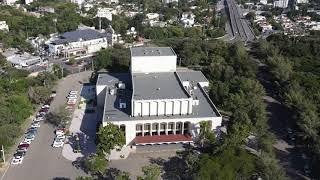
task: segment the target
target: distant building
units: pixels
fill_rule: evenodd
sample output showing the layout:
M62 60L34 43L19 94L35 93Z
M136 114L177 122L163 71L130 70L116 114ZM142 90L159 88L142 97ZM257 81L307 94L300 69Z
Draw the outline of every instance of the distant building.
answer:
M264 5L267 5L268 4L268 0L260 0L260 3Z
M77 4L78 6L82 6L82 5L84 2L84 0L71 0L71 2Z
M112 151L109 157L111 159L117 159L126 158L132 152L138 150L137 146L161 144L192 143L199 140L200 128L200 122L204 121L208 122L212 131L218 130L222 122L222 117L218 110L210 99L208 93L209 82L202 73L201 71L181 70L176 70L177 56L171 47L137 47L131 49L131 62L130 73L115 73L99 74L96 86L97 102L98 108L102 109L102 126L112 123L120 128L125 134L125 146Z
M27 5L33 2L33 0L24 0L25 4Z
M48 43L47 44L49 48L49 52L50 54L59 55L64 55L65 57L74 56L78 56L83 55L89 53L93 53L98 51L102 48L106 48L110 46L111 46L112 42L108 42L107 38L107 34L104 32L100 32L96 30L90 29L81 29L83 30L78 30L61 34L58 38L53 40Z
M173 3L178 3L180 1L178 0L162 0L162 2L166 4Z
M12 6L13 5L17 2L19 1L17 0L3 0L3 2L5 5L9 5Z
M6 23L6 21L0 21L0 30L5 31L9 31L9 27Z
M160 15L157 13L147 13L146 16L148 20L157 20L158 22Z
M42 13L55 13L55 9L52 7L39 7L38 11Z
M195 21L195 15L191 12L184 12L183 14L182 12L181 20L180 18L182 25L183 23L184 27L192 27L194 25Z
M108 4L118 4L119 2L119 0L104 0L103 2L107 3Z
M283 8L288 8L289 0L276 0L278 1L274 1L273 4L274 7Z
M109 20L110 21L112 21L112 10L114 9L110 8L98 8L97 14L96 16L101 18L105 18Z
M34 56L28 53L20 53L13 49L6 50L3 54L6 58L9 63L14 67L19 68L25 68L33 65L38 64L42 62L41 57L37 56Z
M309 0L296 0L296 3L299 4L304 4L309 3Z

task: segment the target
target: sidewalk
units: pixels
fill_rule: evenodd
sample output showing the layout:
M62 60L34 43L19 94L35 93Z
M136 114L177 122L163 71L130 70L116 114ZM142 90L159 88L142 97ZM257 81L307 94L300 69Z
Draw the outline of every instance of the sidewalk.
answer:
M69 130L71 134L75 135L76 133L80 139L80 141L81 153L74 153L73 150L75 145L74 141L72 137L69 139L69 143L64 145L63 147L62 154L65 158L71 161L74 161L85 156L95 153L96 149L95 141L96 131L96 127L98 114L96 111L93 113L85 113L85 111L87 104L85 104L79 105L80 108L77 107L74 112ZM91 97L93 97L87 94L89 93L93 93L92 90L90 91L87 86L84 86L81 91L80 95L86 98Z

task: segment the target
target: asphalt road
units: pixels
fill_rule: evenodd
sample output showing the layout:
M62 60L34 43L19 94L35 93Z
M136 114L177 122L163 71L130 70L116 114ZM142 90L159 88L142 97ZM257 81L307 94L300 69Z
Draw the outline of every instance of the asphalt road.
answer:
M21 179L26 180L42 180L53 179L59 177L63 177L73 179L77 177L87 175L80 169L78 169L72 165L72 161L66 160L62 155L62 148L52 148L51 146L55 136L54 133L54 128L50 124L42 123L40 128L38 128L38 133L35 139L32 143L21 165L10 165L8 170L4 176L3 175L3 180L17 180ZM86 81L90 76L92 72L88 71L70 75L59 82L56 89L57 95L51 105L50 111L55 111L64 106L66 102L66 96L70 90L77 90L80 92L81 83L80 85L79 81Z
M243 41L248 42L246 41L251 41L255 39L255 35L254 34L249 26L248 22L246 21L242 15L241 8L239 7L238 6L234 0L225 0L225 6L227 9L227 10L229 17L231 30L232 36L233 37L237 40Z
M63 158L61 152L62 148L52 148L51 145L54 139L54 129L51 125L43 123L39 129L38 135L32 143L21 165L10 165L8 170L4 176L4 180L20 180L18 179L27 180L47 180L56 178L61 177L73 179L77 177L82 175L86 175L83 171L74 167L71 162Z

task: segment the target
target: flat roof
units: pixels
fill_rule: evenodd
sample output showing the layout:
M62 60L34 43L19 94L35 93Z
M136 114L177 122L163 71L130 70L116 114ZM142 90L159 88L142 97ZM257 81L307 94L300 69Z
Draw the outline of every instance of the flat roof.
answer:
M185 70L179 70L178 68L177 73L182 81L199 82L209 82L202 72L201 71Z
M66 32L60 35L59 39L52 41L51 44L55 44L55 45L68 43L71 42L76 42L80 40L81 38L84 42L85 41L96 39L103 38L107 36L106 33L102 33L96 30L90 29L81 29L83 30L79 30L68 32Z
M193 107L193 113L188 115L169 115L155 116L131 117L131 100L132 94L131 75L128 73L115 73L107 74L109 73L99 74L97 81L97 85L106 85L109 87L115 87L120 80L126 84L126 89L120 93L113 95L108 94L106 95L104 111L104 121L119 121L142 120L170 119L192 118L211 117L219 117L220 115L218 111L211 102L207 95L208 91L207 89L204 89L197 84L197 88L193 90L193 97L199 99L199 105ZM126 103L126 109L120 109L119 106L120 101ZM184 79L183 74L180 74L181 79ZM143 86L147 88L149 86Z
M186 92L178 78L175 72L164 72L162 73L134 73L132 77L133 81L133 85L134 89L133 94L133 99L136 100L143 100L166 99L185 99L189 98L189 96Z
M140 56L177 56L171 47L132 47L134 48L130 48L131 52L131 57Z

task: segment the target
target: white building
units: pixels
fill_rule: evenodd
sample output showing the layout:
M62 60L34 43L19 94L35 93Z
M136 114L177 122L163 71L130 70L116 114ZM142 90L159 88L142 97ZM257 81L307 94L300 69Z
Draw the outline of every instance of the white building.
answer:
M6 23L6 21L0 21L0 30L5 31L9 31L9 27Z
M77 4L79 6L81 6L84 2L84 0L71 0L71 2Z
M274 7L283 8L287 8L288 6L289 0L276 0L278 1L274 1L273 4Z
M178 3L180 1L178 0L162 0L162 2L166 4L173 3Z
M299 4L305 4L310 2L307 0L296 0L296 3Z
M26 5L27 5L33 2L33 0L26 0L24 1Z
M110 159L126 158L130 152L134 151L136 146L150 144L187 143L191 143L196 140L200 132L200 122L205 121L209 121L211 125L211 129L214 130L221 126L222 118L217 109L210 99L207 93L209 82L200 71L185 70L180 71L176 69L177 57L173 49L166 47L137 47L131 49L131 62L130 73L100 74L97 81L96 88L98 108L103 109L103 118L102 122L103 126L112 123L119 126L125 133L126 145L119 151L112 151Z
M3 0L3 3L6 5L10 5L10 6L15 4L18 0Z
M267 5L268 4L268 0L260 0L260 3L264 5Z
M6 58L9 63L14 67L19 68L25 68L33 65L38 64L42 62L41 58L38 56L34 56L28 53L19 53L15 50L8 50L3 53L3 54Z
M101 18L105 18L109 20L110 21L112 21L112 16L113 12L112 14L113 9L111 8L98 8L97 14L96 16Z
M185 28L186 27L192 27L194 25L195 21L195 15L191 12L186 12L182 13L182 15L180 21L181 19L181 21Z
M148 20L157 20L158 22L160 15L157 13L147 13L146 16Z
M77 56L90 53L94 53L104 48L111 46L112 42L108 41L108 37L107 39L108 34L104 32L100 32L96 30L90 29L81 29L83 30L78 30L61 34L58 39L53 40L48 43L47 44L49 48L49 53L55 55L63 55L66 57L73 56L71 55Z

